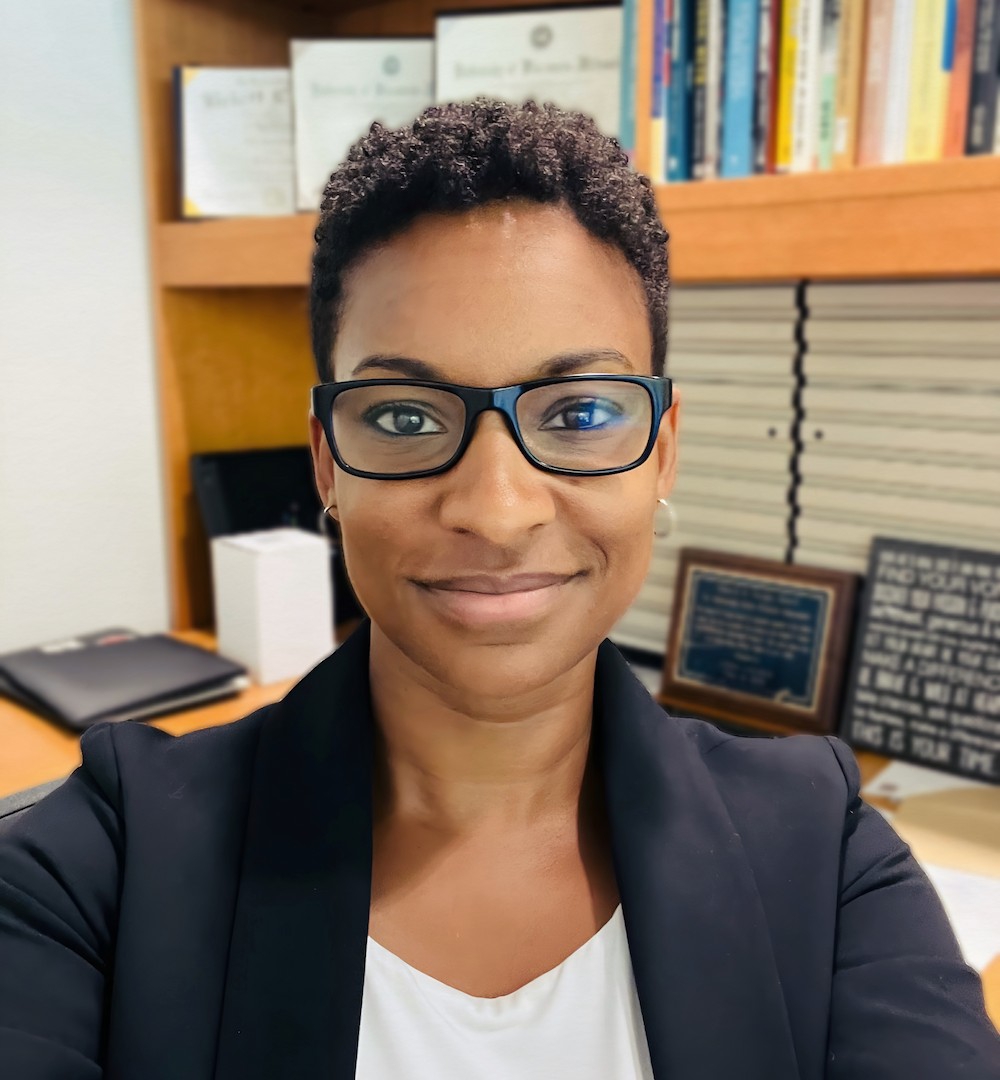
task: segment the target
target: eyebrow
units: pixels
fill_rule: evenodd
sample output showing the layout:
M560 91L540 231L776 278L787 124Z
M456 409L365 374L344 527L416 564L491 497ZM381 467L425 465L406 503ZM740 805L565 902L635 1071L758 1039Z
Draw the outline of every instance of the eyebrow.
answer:
M543 361L529 378L541 378L559 376L585 366L607 363L618 364L630 372L635 371L632 362L620 351L608 347L582 350L575 350L558 354ZM428 381L451 382L447 375L433 365L422 360L393 354L373 354L364 358L353 370L350 377L355 378L362 372L375 368L390 370L405 376Z

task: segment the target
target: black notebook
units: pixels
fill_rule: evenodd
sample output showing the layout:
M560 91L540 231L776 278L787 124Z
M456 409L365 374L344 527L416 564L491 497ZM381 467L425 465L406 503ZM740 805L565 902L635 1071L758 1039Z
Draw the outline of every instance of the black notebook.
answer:
M250 684L245 667L209 651L163 634L142 635L126 629L115 628L0 655L0 693L47 718L81 731L98 722L146 718L236 694Z

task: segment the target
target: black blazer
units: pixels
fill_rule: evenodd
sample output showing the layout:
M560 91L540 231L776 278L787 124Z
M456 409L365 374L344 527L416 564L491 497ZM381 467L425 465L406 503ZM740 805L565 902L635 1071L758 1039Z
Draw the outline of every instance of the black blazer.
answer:
M369 908L371 860L369 622L292 688L284 699L231 724L176 738L138 722L96 725L82 737L83 763L60 788L20 815L0 839L0 1076L17 1080L353 1080L356 1059ZM980 978L963 960L936 894L905 846L882 817L858 799L859 771L847 744L829 737L743 738L727 736L705 722L670 717L658 707L610 641L599 648L593 731L606 785L616 870L642 1014L656 1080L996 1080L1000 1075L1000 1041L984 1010Z

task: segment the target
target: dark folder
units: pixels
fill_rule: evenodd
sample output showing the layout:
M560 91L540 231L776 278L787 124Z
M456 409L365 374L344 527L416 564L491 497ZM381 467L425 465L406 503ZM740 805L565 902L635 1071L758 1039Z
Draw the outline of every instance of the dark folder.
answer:
M164 634L142 635L126 629L115 628L0 655L0 693L45 717L81 731L98 722L146 718L234 694L249 685L246 668L215 653Z

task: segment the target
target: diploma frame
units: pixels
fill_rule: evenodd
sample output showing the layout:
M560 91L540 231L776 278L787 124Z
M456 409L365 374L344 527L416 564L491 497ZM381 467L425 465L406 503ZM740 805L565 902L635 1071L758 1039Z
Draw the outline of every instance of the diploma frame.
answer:
M704 718L780 734L802 733L836 734L839 726L839 709L845 689L845 672L851 656L851 639L859 581L857 574L823 568L790 564L714 550L687 547L680 551L659 703L675 712L689 711ZM699 605L699 584L720 583L759 590L766 589L804 602L813 609L810 650L801 701L779 700L771 695L723 686L692 671L688 659L692 648L692 624Z

